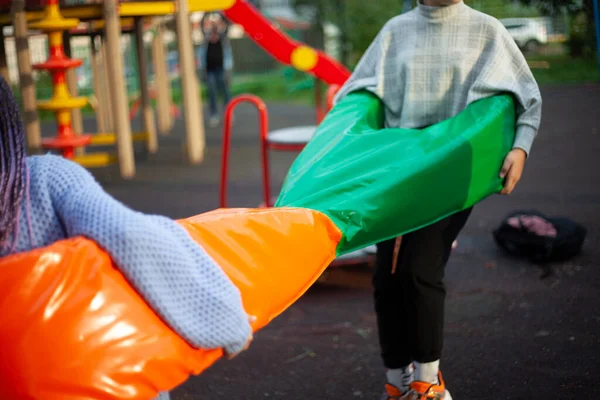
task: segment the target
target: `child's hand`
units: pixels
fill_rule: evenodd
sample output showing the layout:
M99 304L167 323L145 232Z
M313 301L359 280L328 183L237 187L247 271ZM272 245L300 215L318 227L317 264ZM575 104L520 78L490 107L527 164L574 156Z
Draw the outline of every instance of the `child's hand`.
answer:
M226 357L230 360L234 358L244 351L248 349L250 345L253 340L253 335L251 334L245 346L240 352L233 354L229 354L225 352ZM256 320L257 318L254 316L248 316L248 320L250 325L252 326Z
M511 150L505 159L500 174L500 178L505 179L504 183L504 187L500 194L510 195L521 178L527 156L526 152L521 149L518 148Z

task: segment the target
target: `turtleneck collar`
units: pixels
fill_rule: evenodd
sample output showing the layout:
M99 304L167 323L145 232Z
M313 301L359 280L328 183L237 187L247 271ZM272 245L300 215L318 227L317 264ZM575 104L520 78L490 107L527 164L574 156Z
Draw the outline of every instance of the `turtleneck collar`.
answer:
M421 0L419 0L418 4L418 8L420 15L429 20L434 21L438 21L443 20L454 17L458 14L463 11L466 6L462 0L458 3L447 6L428 6L421 3Z

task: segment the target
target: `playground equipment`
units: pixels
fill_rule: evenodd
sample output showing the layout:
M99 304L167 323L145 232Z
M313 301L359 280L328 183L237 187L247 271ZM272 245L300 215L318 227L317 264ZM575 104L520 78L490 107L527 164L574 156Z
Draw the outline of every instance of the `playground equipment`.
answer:
M108 255L93 242L81 237L55 243L49 247L0 259L0 288L3 294L0 300L2 359L0 363L0 391L3 399L19 400L32 399L57 400L94 399L99 400L152 400L159 391L168 391L182 383L191 375L199 374L222 356L222 349L197 349L192 347L167 326L142 299L112 263ZM268 210L221 210L178 221L220 266L240 290L246 312L258 318L253 324L253 330L261 329L298 299L317 279L333 258L340 232L324 215L309 210L272 209Z
M222 148L221 179L220 194L220 208L227 208L227 183L229 160L232 118L234 109L241 103L251 103L257 108L259 115L259 137L261 156L263 183L263 192L265 204L268 208L270 199L270 182L268 164L268 113L266 105L259 97L252 95L241 95L231 100L226 109L224 121L224 134Z
M221 178L220 201L220 207L223 208L227 207L227 183L231 133L233 112L238 105L245 102L253 104L257 109L259 113L259 140L261 152L261 167L263 174L263 193L264 197L261 206L270 207L274 204L271 198L270 177L270 170L268 154L269 150L288 151L292 151L297 152L301 151L311 138L317 126L310 126L294 127L273 131L269 131L267 106L259 97L252 95L240 95L231 100L226 109L224 123L224 128Z
M103 29L108 63L103 63L108 73L108 99L103 99L111 106L114 133L101 132L99 136L76 135L67 116L68 111L85 106L84 99L72 98L62 85L53 81L55 96L51 105L56 113L60 128L56 139L44 141L44 146L62 149L64 155L87 166L100 166L114 162L116 157L105 154L87 154L78 158L71 148L100 144L117 144L117 151L122 177L132 177L135 173L135 164L132 140L137 139L147 141L149 151L153 152L157 150L147 83L142 84L141 105L144 121L144 134L132 135L127 113L128 106L124 92L123 65L119 42L123 22L130 18L134 18L138 42L143 27L141 18L151 18L175 14L177 19L179 52L181 59L182 83L186 121L186 145L188 158L191 163L201 163L204 151L204 128L201 122L202 111L197 80L194 69L188 16L190 12L205 11L222 11L229 20L242 26L248 36L277 60L314 76L329 84L341 84L351 75L346 68L320 51L315 50L291 39L278 29L246 0L205 0L140 2L124 1L117 4L116 0L72 6L60 5L58 0L50 0L42 11L34 6L40 2L25 2L27 7L14 7L12 12L0 5L0 27L14 22L16 31L27 32L27 25L52 28L52 36L57 38L60 32L76 31L76 21L91 22L95 29ZM30 147L39 143L39 128L28 125L28 140ZM163 109L168 106L162 97L159 106L161 132L169 125ZM81 65L79 61L67 61L66 57L61 57L63 70ZM23 96L25 110L32 108L32 96ZM140 72L145 71L145 56L138 53ZM20 69L27 70L27 59L19 63ZM23 81L22 88L26 89L27 82ZM164 89L164 81L157 84ZM25 40L20 46L28 46ZM63 22L51 24L54 20Z
M424 129L396 129L384 128L384 111L382 101L367 90L346 95L328 114L315 135L292 165L274 207L305 207L318 210L331 218L343 233L338 249L338 255L347 254L375 243L402 235L472 206L477 202L502 189L502 179L499 174L504 158L512 148L515 132L515 105L511 95L499 95L474 102L458 115Z
M57 0L47 0L44 18L29 25L33 29L37 29L48 34L49 42L50 57L47 62L33 66L34 69L51 71L53 78L53 96L51 100L38 103L38 109L54 111L58 124L57 137L42 140L42 147L46 149L56 149L60 151L63 157L73 160L86 167L104 166L116 162L116 156L110 153L98 152L85 154L80 150L77 155L75 149L83 150L87 146L115 145L116 141L115 134L102 131L94 135L82 135L73 129L72 110L84 107L89 101L83 97L73 98L67 85L67 70L81 66L82 61L68 58L65 54L63 36L65 32L78 34L79 20L74 18L66 19L62 17ZM147 140L151 144L156 142L153 138L152 132L153 128L151 124L145 124L145 132L132 135L133 140ZM149 145L151 151L155 150L156 145ZM140 80L144 82L148 78L142 75ZM91 35L98 34L92 30ZM93 24L96 29L99 24Z
M227 182L232 124L232 119L235 108L242 103L251 103L256 107L259 113L259 141L261 152L261 166L263 173L263 202L260 206L271 207L274 203L271 197L270 180L270 170L268 154L268 150L299 152L303 150L315 133L317 126L303 126L291 127L273 131L269 131L268 114L267 106L259 97L252 95L240 95L231 100L226 109L224 121L224 131L222 149L221 179L220 194L220 208L227 208ZM327 89L325 110L320 111L319 102L317 100L317 124L332 109L335 95L341 86L333 83Z
M243 26L248 36L252 38L261 47L279 61L285 64L291 65L301 71L309 73L329 84L335 84L342 85L351 74L345 67L322 52L318 51L292 40L275 27L251 5L245 0L228 1L233 4L229 7L224 9L224 13L230 20Z
M104 21L93 21L89 29L71 32L72 36L88 36L90 40L90 48L92 56L92 65L95 97L92 107L96 114L98 132L92 135L88 147L109 146L114 146L117 142L112 115L110 111L110 97L107 92L108 81L104 66L107 62L105 49L102 48L102 30L105 26ZM133 104L129 113L129 120L133 119L137 112L141 109L143 127L140 132L131 132L132 141L145 143L148 153L154 153L158 152L158 147L153 110L150 106L150 99L144 98L148 92L148 78L146 68L139 68L139 75L140 93L139 97ZM147 64L145 51L142 41L144 30L144 21L139 18L126 18L121 20L121 29L123 33L127 32L135 38L136 47L137 64L143 66ZM118 162L118 156L112 152L105 152L95 151L83 157L79 156L74 160L86 167L99 167Z
M455 117L424 129L388 129L384 128L383 103L371 93L364 91L349 94L332 109L292 167L274 208L258 209L222 209L178 222L224 271L239 289L247 312L258 317L252 329L259 330L287 308L313 284L334 259L377 242L399 236L469 207L500 190L503 184L498 172L507 153L511 150L515 132L515 105L512 96L501 95L477 101ZM194 349L159 319L95 243L82 238L70 238L41 249L0 258L0 316L0 343L4 344L0 366L0 394L13 400L37 398L51 400L93 398L105 400L153 398L158 392L171 390L193 374L199 374L223 355L221 349ZM261 105L255 98L239 99Z
M250 103L256 107L259 115L259 141L261 156L261 162L263 193L263 202L258 206L263 208L273 207L274 201L271 196L269 151L281 151L298 152L302 151L312 138L318 126L299 126L270 131L267 106L259 97L252 95L240 95L231 100L226 109L224 123L224 131L222 149L221 180L220 193L220 208L227 208L227 183L228 177L232 121L233 114L237 106L243 103ZM372 263L376 253L376 247L372 245L354 251L348 254L342 254L333 261L330 267L338 267L352 265L362 265ZM328 88L325 115L333 105L333 98L340 86L334 84Z
M143 28L153 32L151 51L153 59L152 64L155 71L154 86L149 88L144 87L147 83L140 74L140 93L134 98L129 111L129 119L132 120L141 112L144 123L144 130L133 134L133 141L146 141L151 152L156 152L156 145L149 142L148 138L154 138L154 116L145 96L146 91L151 100L155 100L157 104L158 133L165 135L172 129L174 120L181 116L181 112L178 106L172 103L171 96L171 85L167 73L164 48L162 22L156 21ZM89 36L92 59L92 73L94 81L94 96L90 97L89 101L96 115L98 132L108 132L112 130L113 123L110 107L107 107L108 103L106 71L102 64L106 62L104 43L100 40L102 36L103 21L94 21L90 30L86 29L72 34L74 36ZM139 19L127 18L122 18L122 29L136 36L136 51L138 59L138 66L146 64L142 58L146 56L144 52L140 53L141 46L139 42L142 34L135 30L140 28ZM114 133L108 134L94 134L89 145L113 145L116 141Z
M42 140L42 147L50 149L59 149L65 158L73 159L75 155L75 149L87 145L90 141L90 135L76 136L72 129L71 110L84 107L87 103L87 99L82 97L72 98L66 83L66 70L81 66L82 61L68 58L65 55L63 44L63 32L76 27L80 22L76 19L65 19L61 16L58 5L58 0L48 0L43 20L30 24L31 28L40 30L48 34L49 48L50 57L45 63L34 65L34 69L50 71L52 75L53 91L53 99L38 104L39 109L55 112L58 128L56 138Z

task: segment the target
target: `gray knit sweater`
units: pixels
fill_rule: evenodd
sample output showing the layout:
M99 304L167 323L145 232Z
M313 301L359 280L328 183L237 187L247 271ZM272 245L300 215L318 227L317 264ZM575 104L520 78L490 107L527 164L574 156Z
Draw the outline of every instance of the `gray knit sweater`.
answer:
M366 89L376 94L385 104L385 121L387 127L412 128L422 128L450 118L458 114L474 101L502 92L512 93L517 101L517 133L514 146L529 152L540 125L542 100L538 86L521 52L502 24L494 18L479 12L461 2L450 6L432 7L420 4L414 10L391 19L383 28L363 56L352 75L336 96L336 102L348 93L361 89Z

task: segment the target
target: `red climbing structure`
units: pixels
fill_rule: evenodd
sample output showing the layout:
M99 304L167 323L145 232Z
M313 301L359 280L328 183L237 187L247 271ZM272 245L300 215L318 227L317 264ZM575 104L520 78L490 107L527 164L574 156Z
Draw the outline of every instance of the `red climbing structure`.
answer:
M75 148L87 145L90 141L91 137L87 135L76 136L72 129L71 116L71 110L84 107L87 103L87 99L82 97L72 98L66 83L66 73L68 69L77 68L82 64L82 60L68 58L64 53L63 32L76 27L80 22L76 19L64 19L60 13L58 0L47 0L44 19L30 24L30 28L42 30L48 34L49 50L50 55L47 61L33 66L36 70L48 70L52 75L53 95L51 99L38 104L39 109L55 112L58 128L56 137L42 140L42 147L49 149L60 149L64 158L73 159L75 155Z

